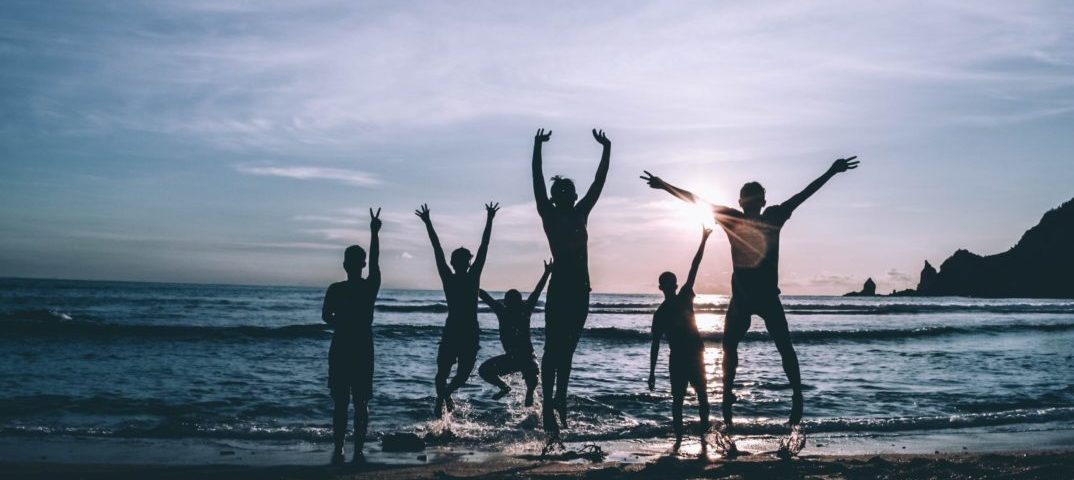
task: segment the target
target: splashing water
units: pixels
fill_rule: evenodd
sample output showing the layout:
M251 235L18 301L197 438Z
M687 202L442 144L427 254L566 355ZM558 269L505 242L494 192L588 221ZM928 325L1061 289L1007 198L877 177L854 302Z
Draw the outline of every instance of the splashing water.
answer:
M795 425L788 436L780 439L780 446L777 455L782 458L791 458L796 456L804 449L806 442L806 435L801 425Z

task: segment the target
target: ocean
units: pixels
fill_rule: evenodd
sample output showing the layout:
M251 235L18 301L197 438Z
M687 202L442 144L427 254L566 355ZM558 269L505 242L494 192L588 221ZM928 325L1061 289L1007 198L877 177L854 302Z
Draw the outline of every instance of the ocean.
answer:
M327 355L331 334L319 318L324 289L312 288L16 279L0 279L0 438L15 439L79 438L81 442L105 439L331 443L331 406L327 386ZM1074 431L1074 300L783 296L805 384L805 432L858 438L917 432L989 432ZM543 437L535 408L522 407L524 385L519 374L510 379L514 391L500 402L489 399L495 389L474 376L455 396L459 408L449 420L433 419L435 353L446 310L441 292L384 289L381 293L374 322L376 361L369 441L394 432L417 432L434 445L454 445L506 450ZM650 320L660 295L593 294L590 318L576 354L570 392L571 413L567 441L584 442L665 439L671 434L666 342L661 352L656 392L647 390ZM740 350L736 413L739 433L769 437L785 432L791 394L776 351L757 318ZM715 421L719 419L721 349L719 339L727 296L699 295L696 300L697 320L706 342L706 365ZM482 309L480 361L501 353L494 316ZM539 356L544 341L541 309L533 316L533 340ZM696 401L690 393L684 417L696 424Z

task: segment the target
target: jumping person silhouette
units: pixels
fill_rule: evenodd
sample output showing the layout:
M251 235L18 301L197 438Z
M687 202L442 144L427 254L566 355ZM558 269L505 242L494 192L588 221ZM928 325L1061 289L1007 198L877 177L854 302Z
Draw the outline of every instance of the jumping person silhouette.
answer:
M687 191L672 185L646 171L642 177L652 188L664 190L676 197L688 202L703 203L710 206L716 221L726 231L731 248L733 265L732 294L725 318L723 342L723 394L722 411L727 433L733 432L732 405L736 398L733 393L733 384L738 362L737 348L750 326L751 316L755 314L761 317L781 356L782 364L792 389L792 409L789 422L792 426L799 425L803 411L803 399L798 359L791 342L787 321L779 296L778 277L779 234L781 229L796 208L817 191L834 175L856 168L859 162L853 157L836 160L827 171L800 192L781 204L770 206L762 211L766 203L764 188L757 182L746 183L741 189L739 202L742 211L708 202Z
M594 180L584 197L576 203L577 195L573 182L569 179L557 176L552 178L551 199L547 193L542 168L542 143L549 141L552 133L539 129L535 137L532 161L532 178L536 204L554 261L545 307L546 339L541 368L543 426L554 441L559 439L559 429L555 417L557 411L563 427L567 427L567 390L574 353L588 315L590 290L588 266L588 239L587 224L588 218L600 195L608 174L611 144L603 131L592 130L593 138L603 146L602 156Z
M329 376L328 383L334 403L333 422L334 437L333 464L338 464L344 461L343 449L347 427L349 402L353 401L355 411L354 424L354 461L359 462L363 457L363 447L368 425L368 401L372 398L374 359L372 328L375 301L381 284L381 274L379 266L379 231L382 225L379 207L375 214L370 208L370 220L371 239L369 247L369 270L367 279L360 277L366 264L366 252L359 246L350 246L345 250L343 266L347 276L347 280L330 285L325 295L322 311L322 320L332 327L333 334L329 352Z
M648 384L650 391L655 390L655 371L661 338L667 336L670 351L669 364L673 401L672 413L676 439L673 449L676 453L681 446L683 429L682 412L687 385L692 386L698 398L701 427L701 439L702 453L707 451L705 436L709 427L709 408L704 357L704 345L697 328L693 304L695 296L693 288L711 229L703 228L702 240L692 262L688 277L684 285L677 291L677 279L674 273L667 271L659 275L659 289L664 293L664 300L652 317L652 341Z
M500 337L505 354L487 359L479 368L479 374L486 382L499 387L500 391L494 395L492 399L500 399L508 393L511 389L498 377L516 372L522 372L527 388L525 403L527 407L533 405L533 394L538 382L539 370L534 356L530 333L530 318L552 270L552 263L545 261L543 274L527 300L523 302L520 291L512 289L507 291L502 302L495 299L484 290L479 290L480 298L493 310L498 320Z
M499 203L490 203L485 205L487 216L480 246L472 264L470 251L464 248L455 249L452 253L449 267L439 240L432 223L428 206L424 204L414 212L425 224L433 249L438 272L444 289L448 312L437 355L437 370L435 381L437 397L435 411L437 418L442 417L445 406L450 412L454 407L451 395L466 382L474 367L479 346L479 330L477 318L477 307L480 278L485 262L490 239L493 219L499 208ZM455 377L447 383L452 365L458 362Z

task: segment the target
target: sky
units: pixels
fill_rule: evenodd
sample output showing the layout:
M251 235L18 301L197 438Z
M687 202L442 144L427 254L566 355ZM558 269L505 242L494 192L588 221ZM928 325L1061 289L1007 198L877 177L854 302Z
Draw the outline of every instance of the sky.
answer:
M529 164L534 132L541 127L555 131L545 150L545 175L563 174L587 188L601 155L589 129L601 127L612 141L612 173L589 223L592 285L597 292L654 292L660 271L687 272L704 217L638 179L644 169L717 202L734 206L742 182L761 180L773 205L798 192L840 156L858 155L862 167L837 177L797 210L781 234L781 288L785 294L842 294L873 278L881 291L913 287L925 259L937 265L960 247L985 255L1007 250L1041 215L1074 195L1074 3L1064 1L510 2L213 1L6 1L0 4L0 276L321 286L342 278L342 249L351 244L368 245L368 207L383 207L382 266L385 287L439 289L429 242L412 210L427 201L445 248L477 248L487 200L501 202L482 286L530 290L549 254L532 198ZM726 237L718 231L709 243L697 287L703 293L728 293L731 265Z

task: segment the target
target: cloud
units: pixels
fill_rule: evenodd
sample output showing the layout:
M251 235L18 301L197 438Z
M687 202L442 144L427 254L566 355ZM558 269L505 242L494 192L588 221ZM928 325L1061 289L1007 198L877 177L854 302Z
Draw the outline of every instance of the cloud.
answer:
M264 176L272 176L303 180L324 180L359 186L375 186L383 183L377 176L363 171L347 169L307 166L263 166L243 164L233 166L238 171L245 174Z

